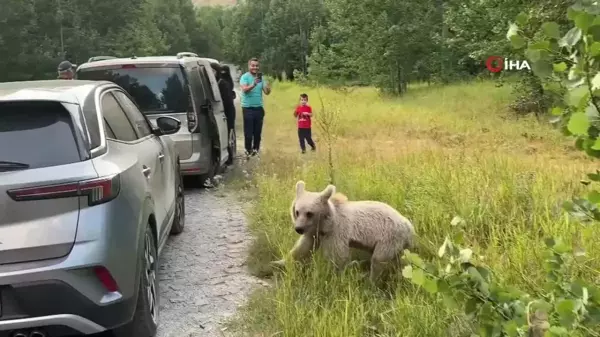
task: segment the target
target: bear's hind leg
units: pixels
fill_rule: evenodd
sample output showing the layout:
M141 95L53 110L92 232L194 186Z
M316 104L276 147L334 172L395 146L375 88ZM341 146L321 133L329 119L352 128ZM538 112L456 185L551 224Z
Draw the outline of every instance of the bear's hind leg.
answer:
M396 246L385 243L380 243L376 245L371 258L370 275L370 279L374 284L379 280L383 273L387 268L390 263L396 258L397 251Z

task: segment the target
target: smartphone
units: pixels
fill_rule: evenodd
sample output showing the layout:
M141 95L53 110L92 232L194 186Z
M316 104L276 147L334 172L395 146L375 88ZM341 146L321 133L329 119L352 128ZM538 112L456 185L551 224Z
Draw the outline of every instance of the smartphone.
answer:
M262 72L258 72L257 75L257 80L258 78L261 82L262 80L262 74L263 76Z

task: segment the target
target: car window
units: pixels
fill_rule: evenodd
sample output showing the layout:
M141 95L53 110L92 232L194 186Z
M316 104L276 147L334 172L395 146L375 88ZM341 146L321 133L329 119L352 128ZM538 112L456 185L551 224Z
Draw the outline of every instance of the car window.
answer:
M212 96L213 100L218 101L222 100L221 99L221 98L217 84L217 81L213 71L212 68L205 68L203 67L204 76L206 77L209 83L211 83ZM215 82L211 82L211 77L212 79ZM209 75L208 73L210 70L211 74Z
M112 94L109 92L102 96L102 112L106 123L112 131L117 140L128 141L133 141L138 139L133 127L130 122L125 113Z
M105 119L103 121L105 132L106 137L114 139L116 139L116 137L114 133L110 127L107 123Z
M143 114L139 110L137 106L131 100L127 95L120 91L113 91L113 93L118 100L121 106L126 113L129 118L136 129L139 139L151 135L151 128L147 120Z
M207 96L211 101L215 101L215 99L210 80L206 72L206 70L204 66L200 66L199 69L199 73L201 78L202 84L205 89Z
M97 113L94 109L82 109L83 114L87 128L90 138L90 144L92 149L99 147L101 142L101 139L99 127Z
M81 161L79 150L75 137L75 130L70 113L59 102L11 102L0 104L0 144L5 145L0 147L0 160L25 164L32 168L39 168L68 164Z
M199 99L199 104L203 104L208 99L207 94L211 91L205 87L205 83L203 83L198 67L191 68L189 79L193 92L194 96Z
M134 65L123 65L113 69L97 69L91 68L77 71L77 78L83 80L106 80L117 84L123 88L134 100L143 114L170 113L183 112L187 111L189 103L185 89L187 85L182 69L178 66L174 67L138 67Z

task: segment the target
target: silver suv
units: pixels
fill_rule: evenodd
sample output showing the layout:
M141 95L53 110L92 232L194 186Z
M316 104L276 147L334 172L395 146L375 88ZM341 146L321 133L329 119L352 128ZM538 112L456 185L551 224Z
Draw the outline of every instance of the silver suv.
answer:
M170 116L156 119L157 128L153 128L123 89L111 82L54 80L48 81L0 83L0 249L0 335L40 337L95 333L110 330L123 337L149 337L155 335L158 315L158 257L170 233L182 233L185 217L183 183L179 168L179 159L172 140L165 135L177 133L181 123Z
M218 63L217 60L199 57L192 53L180 53L175 56L164 56L117 58L104 56L92 58L77 69L76 78L84 80L108 80L120 85L132 96L142 112L154 123L158 117L171 116L181 120L184 126L180 131L171 136L175 143L181 159L181 167L183 174L197 177L201 183L211 178L226 164L232 164L236 151L236 140L235 129L229 130L222 100L214 73L210 63Z

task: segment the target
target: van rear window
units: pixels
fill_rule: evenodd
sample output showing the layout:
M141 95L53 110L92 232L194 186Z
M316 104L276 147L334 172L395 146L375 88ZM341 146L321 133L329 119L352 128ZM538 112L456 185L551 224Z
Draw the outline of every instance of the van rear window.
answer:
M142 112L146 114L158 113L183 112L187 111L188 105L188 98L186 90L185 80L181 68L177 67L143 67L126 66L113 69L91 69L80 70L77 74L77 78L81 80L106 80L117 84L126 90L134 99Z
M59 102L10 102L0 104L0 162L10 162L30 168L39 168L69 164L81 161L80 153L75 139L73 125L70 113Z

